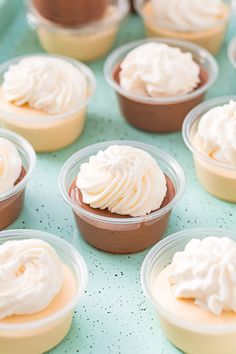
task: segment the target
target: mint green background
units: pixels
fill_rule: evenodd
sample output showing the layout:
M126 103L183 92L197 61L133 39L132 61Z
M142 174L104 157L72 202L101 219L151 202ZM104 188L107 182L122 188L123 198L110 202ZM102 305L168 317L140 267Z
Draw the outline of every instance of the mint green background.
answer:
M146 300L142 292L139 277L141 264L147 251L136 255L124 256L111 255L96 250L88 245L76 235L74 222L71 212L60 196L57 184L58 173L65 160L73 153L82 147L104 140L117 139L128 139L146 142L163 149L175 157L182 166L185 172L187 180L186 191L182 199L173 211L167 234L191 227L206 226L214 226L236 230L235 205L219 201L205 192L196 180L191 155L184 146L180 133L164 135L151 134L139 131L131 127L124 121L119 112L114 94L103 78L103 59L90 65L91 69L95 72L97 80L97 91L89 107L85 131L79 140L70 147L60 152L38 155L38 161L36 170L28 186L25 205L23 213L10 228L28 228L44 230L53 233L73 243L82 253L89 268L89 283L87 291L75 313L72 329L66 339L56 348L49 353L56 354L90 354L105 354L109 353L120 354L128 354L134 352L138 354L171 354L180 353L165 338L160 328L153 308ZM5 0L0 1L0 62L10 58L27 53L42 52L35 33L31 31L25 21L23 8L19 0ZM234 19L231 23L230 29L221 52L217 58L220 65L220 75L215 85L209 92L208 98L228 94L236 94L236 74L231 66L227 57L227 45L230 38L235 32L236 24ZM141 20L136 16L132 16L123 24L116 42L116 46L144 36Z

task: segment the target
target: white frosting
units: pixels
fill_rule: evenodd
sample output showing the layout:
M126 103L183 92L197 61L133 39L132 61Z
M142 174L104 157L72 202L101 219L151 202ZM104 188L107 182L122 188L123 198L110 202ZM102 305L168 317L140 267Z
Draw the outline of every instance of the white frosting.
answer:
M196 134L193 140L193 145L201 152L211 158L218 161L229 165L236 166L236 101L230 101L230 103L222 106L218 106L210 110L202 116L199 122L198 129Z
M166 45L168 44L151 42L139 46L128 53L128 54L121 64L120 79L120 86L127 91L144 96L159 97L167 97L183 95L191 92L197 87L200 82L200 68L198 64L194 62L193 58L191 53L184 53L178 48Z
M82 194L83 202L94 208L107 209L113 213L122 215L141 216L148 214L152 211L157 210L161 205L167 190L165 177L157 163L147 152L130 146L118 146L114 145L109 147L104 151L99 151L97 155L90 157L89 162L81 165L76 184Z
M10 141L4 138L0 137L0 195L8 191L12 188L13 188L15 183L19 177L21 173L22 167L22 161L18 151L14 144Z
M152 0L153 7L154 9L154 13L157 24L166 28L173 29L180 31L193 31L203 30L206 28L216 25L218 21L225 17L225 6L221 0Z
M172 289L176 298L181 298L194 299L196 304L208 310L214 314L219 315L224 311L232 311L236 312L236 299L235 295L236 291L236 242L229 238L207 237L202 240L196 239L192 239L186 246L184 251L176 253L173 258L172 265L173 271L170 277L169 282L173 285Z
M4 74L3 93L6 100L18 106L27 105L34 109L43 111L50 114L57 114L69 111L85 101L87 96L87 83L85 75L77 68L65 60L53 57L33 56L35 57L24 58L17 64L10 66L9 70Z
M28 239L30 240L8 241L0 246L0 319L15 315L21 315L32 314L46 309L54 298L62 288L63 280L63 273L62 262L53 248L47 243L38 239Z

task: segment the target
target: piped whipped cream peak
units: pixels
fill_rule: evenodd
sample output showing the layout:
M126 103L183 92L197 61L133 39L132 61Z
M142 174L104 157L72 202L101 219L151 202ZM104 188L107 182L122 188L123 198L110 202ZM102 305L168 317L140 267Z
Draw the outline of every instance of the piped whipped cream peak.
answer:
M182 52L179 48L170 46L164 43L148 42L150 43L143 44L130 51L120 65L120 84L123 89L132 93L140 95L160 98L184 95L193 91L200 84L200 67L193 59L191 52Z
M94 208L107 209L111 212L122 215L139 216L143 216L151 212L160 208L167 191L165 176L155 160L146 152L140 149L129 146L112 145L103 151L99 151L96 156L91 156L88 162L81 165L77 178L76 184L82 194L83 202Z
M77 68L72 64L65 60L54 57L32 56L21 60L16 64L12 65L4 75L3 90L4 97L7 101L19 106L27 105L31 108L45 112L49 114L58 114L70 111L78 106L86 100L88 92L87 81L85 75Z
M32 314L46 309L54 298L60 291L62 287L64 278L63 273L62 262L54 249L47 243L39 239L28 239L26 240L8 241L0 246L0 319L15 315L23 315Z
M7 139L0 137L0 195L8 191L12 188L14 187L15 183L19 177L21 173L22 167L22 162L21 158L17 149L13 143Z
M226 7L224 3L220 0L152 0L155 18L158 26L162 26L168 29L171 29L179 31L193 32L203 30L212 26L217 25L217 23L225 17L226 13Z
M236 166L236 101L230 101L229 103L222 106L217 106L210 110L202 116L199 122L198 129L196 134L193 140L193 145L201 152L206 155L210 158L215 160L229 165Z
M236 299L235 295L236 291L236 242L229 238L225 237L221 238L217 237L207 237L201 240L199 239L192 239L186 246L184 251L176 253L173 258L172 265L173 271L169 279L173 291L176 298L194 299L196 304L206 309L215 315L220 316L223 311L232 311L236 312Z

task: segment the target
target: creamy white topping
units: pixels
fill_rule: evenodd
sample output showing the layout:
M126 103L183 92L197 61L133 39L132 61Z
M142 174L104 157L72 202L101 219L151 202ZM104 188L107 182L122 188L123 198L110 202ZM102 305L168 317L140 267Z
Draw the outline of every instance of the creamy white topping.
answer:
M57 294L61 290L64 278L63 273L62 262L54 249L47 243L38 239L31 239L27 240L8 241L0 246L0 319L15 315L21 315L32 314L46 309Z
M209 27L216 25L218 21L225 17L226 9L224 3L220 0L152 0L154 11L155 17L157 24L166 28L173 29L180 31L195 31L202 30Z
M220 315L224 311L232 311L236 312L236 299L235 295L236 291L236 242L229 238L207 237L203 240L193 239L186 245L184 251L176 253L173 258L172 265L173 271L169 280L172 285L172 289L176 298L194 299L195 303L216 315Z
M22 167L22 161L18 151L14 144L10 141L4 138L0 137L0 195L8 191L12 188L13 188L15 183L19 177L21 173Z
M159 97L167 97L183 95L191 92L197 87L200 82L200 68L198 64L194 62L191 52L185 53L178 48L166 45L168 44L151 42L139 46L128 53L128 54L121 64L120 79L120 84L122 88L133 93L144 96Z
M43 111L50 114L57 114L66 112L74 108L86 100L88 88L85 75L77 68L65 60L53 57L34 56L22 59L19 63L12 65L4 75L3 90L4 98L8 101L18 106L27 105L34 109Z
M222 106L217 106L210 110L202 116L199 122L197 133L194 137L193 141L193 145L201 152L211 158L218 161L229 165L236 166L236 101L230 101L230 103Z
M161 205L167 190L165 177L161 169L151 155L144 151L130 146L118 146L114 145L109 147L104 151L99 151L97 155L90 157L89 162L81 165L76 184L82 194L83 202L94 208L107 209L113 213L122 215L141 216L148 214L152 211L157 210Z

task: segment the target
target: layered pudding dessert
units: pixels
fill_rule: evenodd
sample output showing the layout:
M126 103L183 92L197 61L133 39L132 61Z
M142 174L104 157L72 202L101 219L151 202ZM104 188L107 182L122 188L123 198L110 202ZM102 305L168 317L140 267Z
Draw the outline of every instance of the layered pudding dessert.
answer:
M18 232L22 234L21 230L16 230L0 234L6 241L1 243L0 248L0 263L3 274L0 279L0 285L1 293L0 298L1 302L0 315L0 340L1 352L5 354L41 354L48 351L62 341L70 329L73 313L73 307L80 292L79 288L82 287L82 279L79 285L79 267L74 269L71 265L78 256L77 262L81 261L75 250L70 254L71 260L71 264L68 261L69 253L67 243L62 241L65 249L62 260L54 247L45 240L45 236L41 238L33 238L34 230L29 230L26 236L30 233L32 238L28 237L24 239L22 236L7 240L8 236ZM49 235L48 240L56 245L57 236Z
M65 163L60 174L59 181L60 189L64 198L72 208L79 231L86 241L97 248L112 253L131 253L141 251L160 240L166 229L173 205L182 193L184 178L179 165L172 175L169 171L163 172L157 161L167 165L163 168L167 168L169 157L161 156L162 152L155 148L144 144L144 148L138 148L139 144L128 142L128 144L112 144L106 142L97 147L96 145L85 148L74 155ZM178 179L181 180L177 187ZM173 162L173 166L177 163Z
M30 24L36 30L38 38L44 50L50 53L55 53L72 57L79 60L86 61L96 60L107 54L114 42L121 22L129 12L129 4L128 0L101 0L97 1L89 0L72 1L79 7L83 2L83 7L85 11L83 14L79 11L74 11L74 16L79 13L83 18L84 22L79 25L67 26L50 21L45 17L43 13L40 13L35 5L35 1L43 2L41 0L28 0L28 20ZM85 19L95 15L97 17L94 21L86 22ZM71 0L58 0L69 6ZM49 1L43 0L49 7ZM91 11L89 7L96 8L96 10ZM62 12L62 16L67 13ZM56 2L53 0L52 3Z
M92 0L37 0L33 0L34 5L42 16L51 21L67 26L73 26L86 24L100 19L104 14L108 5L108 0L96 0L96 3Z
M228 97L208 101L196 110L196 114L194 111L187 117L185 126L189 126L189 142L187 144L193 151L196 170L199 180L207 191L217 197L227 201L236 202L236 147L235 140L236 118L236 100L228 101ZM218 106L217 101L222 101Z
M213 0L201 0L197 1L181 0L177 3L176 0L137 0L137 7L139 12L143 19L148 37L154 37L153 36L184 39L185 40L191 41L205 48L215 55L218 52L223 42L229 19L230 11L231 1Z
M150 41L141 41L132 43L117 49L107 60L105 66L105 70L108 81L117 91L120 108L123 115L129 123L140 129L155 132L168 132L180 130L184 119L186 115L191 109L202 101L207 89L215 79L217 70L216 64L212 57L207 54L202 60L199 48L185 42L169 40L154 40ZM210 65L206 65L207 56L211 62Z
M236 267L236 242L232 239L228 237L216 237L210 235L202 239L196 238L190 239L182 250L176 252L169 264L161 269L158 266L153 268L152 279L150 286L151 295L157 305L159 312L160 321L164 331L171 342L185 353L194 354L204 353L211 354L234 354L236 342L235 338L236 328L236 308L234 296L236 287L235 275ZM172 248L176 250L177 239L172 240ZM170 253L170 249L164 251Z
M94 82L93 76L89 69L78 63L59 57L44 55L34 55L21 58L17 58L12 61L3 64L1 72L2 78L2 83L0 87L0 121L3 126L19 133L27 139L32 144L36 151L51 151L63 148L76 140L83 130L87 104L92 94Z

